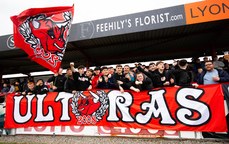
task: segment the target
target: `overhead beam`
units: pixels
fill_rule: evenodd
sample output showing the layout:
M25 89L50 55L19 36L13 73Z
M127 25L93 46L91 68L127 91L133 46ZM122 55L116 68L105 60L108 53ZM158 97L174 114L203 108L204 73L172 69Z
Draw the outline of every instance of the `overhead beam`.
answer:
M74 43L70 43L68 44L74 46L74 49L79 51L86 59L88 63L87 65L89 65L93 63L96 63L96 60L94 59L92 59L92 57L88 55L85 51L80 48L78 48Z

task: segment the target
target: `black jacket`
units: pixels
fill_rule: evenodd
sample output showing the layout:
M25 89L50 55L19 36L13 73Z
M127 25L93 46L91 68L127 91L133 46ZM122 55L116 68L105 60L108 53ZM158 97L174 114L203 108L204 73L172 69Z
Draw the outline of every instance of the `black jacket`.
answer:
M150 78L152 82L154 87L160 87L161 84L158 84L158 80L159 81L157 76L154 71L146 71L139 66L136 68L141 72L145 74L146 76Z
M140 91L143 90L151 90L153 87L152 80L146 76L145 77L143 81L143 83L138 85L134 84L134 87L138 88Z
M33 90L32 90L28 88L26 88L24 92L25 92L27 96L28 93L34 94L37 94L36 88L35 86Z
M108 81L106 83L105 78L107 76L101 76L102 80L102 82L98 81L98 83L97 88L101 88L102 90L102 88L107 89L113 89L117 88L117 85L115 84L115 80L113 76L112 75L109 79L108 77Z
M77 86L77 90L82 91L88 90L87 89L91 84L91 79L83 74L84 75L80 75L80 73L76 72L74 72L73 75L73 77L75 81Z
M55 92L59 92L64 91L64 86L66 79L67 78L63 75L59 75L57 76L53 76L49 78L47 82L50 82L48 83L53 82L53 85L57 87L57 90L56 88Z
M41 85L43 86L36 86L35 91L36 94L44 94L48 92L49 92L48 87L45 85Z
M164 83L167 81L171 82L170 81L170 78L167 72L163 71L163 73L161 73L157 70L154 71L154 76L152 80L154 85L154 87L164 87ZM165 78L163 81L162 78Z
M67 92L72 93L73 90L77 90L77 88L76 81L72 78L68 77L66 81L65 80L64 91Z
M171 70L169 72L170 77L173 77L175 82L174 83L175 85L182 86L191 86L192 78L192 73L190 71L178 68L179 69Z
M120 85L123 89L127 90L130 89L131 85L132 87L132 82L128 79L126 78L124 74L118 75L120 74L115 73L114 75L115 83L116 88L118 88L119 84L118 85L117 80L121 81L122 82L124 83Z

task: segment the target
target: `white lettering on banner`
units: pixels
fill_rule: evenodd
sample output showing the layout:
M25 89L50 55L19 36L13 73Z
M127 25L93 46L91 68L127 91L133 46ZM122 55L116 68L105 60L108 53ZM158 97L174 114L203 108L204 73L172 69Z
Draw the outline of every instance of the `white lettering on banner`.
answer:
M52 121L54 120L54 116L52 107L50 106L47 107L48 109L47 115L43 115L43 111L44 105L43 107L44 103L44 99L46 96L46 94L42 94L44 95L37 95L37 100L38 98L37 103L37 113L36 117L34 121L37 122L48 121Z
M60 107L62 108L61 112L62 112L60 120L62 121L66 121L70 120L69 111L69 104L68 106L69 99L73 97L73 94L62 92L60 92L56 98L55 101L57 101L55 102L60 101L62 106Z
M149 92L151 100L150 103L146 102L141 105L141 109L143 110L147 110L146 114L138 113L136 116L136 121L141 124L145 124L149 122L153 115L156 119L157 118L161 117L160 123L163 124L167 124L171 125L175 124L175 122L172 118L168 110L168 106L166 104L164 96L165 90L159 90L157 91L151 91ZM156 107L156 103L158 108L154 108Z
M180 122L186 125L194 126L198 126L203 124L207 122L210 118L210 110L207 105L202 102L197 101L197 99L201 97L204 93L204 91L200 89L188 88L184 88L179 90L176 96L176 101L177 99L178 104L182 106L182 108L179 108L176 114L177 117ZM193 111L195 111L199 114L198 118L195 118L194 120L193 115L194 115ZM194 98L194 99L187 98L190 96Z
M204 91L200 89L188 88L183 88L178 91L178 92L176 96L178 104L183 107L177 110L176 115L177 119L182 123L185 125L194 126L202 125L203 124L207 122L210 118L210 110L206 104L202 102L197 101L198 98L202 95ZM137 123L143 124L147 124L153 117L156 118L161 118L160 123L160 124L167 125L172 125L176 124L175 120L172 117L169 111L169 109L166 103L164 95L165 94L165 90L158 90L156 91L150 91L149 94L151 99L150 102L143 102L141 106L141 109L148 112L144 113L140 112L136 114L136 118L135 119ZM130 122L134 121L133 117L131 115L130 111L130 107L133 101L133 99L130 93L124 92L126 93L122 93L118 91L112 91L108 94L109 100L109 113L107 119L107 121L118 121L121 119L125 122ZM194 119L193 118L193 114L192 110L196 111L199 115L200 116ZM119 109L122 115L122 118L118 118L117 113L118 115L118 110L116 109ZM196 98L194 100L186 98L188 96Z
M109 110L109 114L107 118L108 121L119 121L119 119L117 115L118 111L117 108L119 109L122 115L122 121L129 122L134 122L134 120L130 114L130 106L131 106L133 102L133 98L131 94L127 92L122 93L119 91L116 90L109 92L108 96L109 98L109 105L110 103Z
M28 95L26 96L27 100L27 112L24 116L22 115L21 114L20 109L21 111L20 106L20 105L22 98L25 96L14 96L14 108L13 115L14 113L13 117L15 122L18 123L25 123L31 119L32 115L31 106L32 108L31 104L32 106L32 101L31 103L32 99L36 96L34 95Z
M116 122L120 121L125 122L135 122L141 124L146 124L150 122L153 118L159 119L160 125L174 125L179 122L185 125L192 126L199 126L204 124L210 120L210 109L207 104L206 104L198 99L204 94L204 90L200 89L190 88L182 88L177 91L175 96L177 104L180 106L175 110L175 114L177 121L172 116L169 108L166 101L165 96L166 91L164 89L148 91L148 95L150 100L141 102L140 106L141 110L134 115L130 111L132 105L134 101L134 97L128 92L121 93L120 91L116 90L112 90L107 94L102 94L98 96L101 102L106 101L107 105L101 105L95 108L103 107L101 106L108 107L108 114L106 118L107 122ZM36 95L18 96L14 96L13 113L13 118L15 122L20 124L28 122L33 117L35 117L34 122L46 122L54 121L54 119L58 119L61 121L71 121L70 113L70 109L69 102L73 95L73 94L63 92L59 92L55 99L55 102L60 102L61 106L61 115L58 117L54 117L55 112L55 108L52 106L44 106L45 98L50 94ZM91 115L83 114L77 111L80 115L77 117L78 123L76 124L95 124L98 120L95 115ZM36 107L36 112L32 114L32 101L34 100ZM24 110L22 114L22 108L20 107L22 103L28 107L24 107L25 111ZM107 109L102 109L105 115ZM48 109L46 113L44 113L44 109ZM107 99L102 99L105 95ZM103 115L100 115L100 119L102 119ZM79 100L76 100L77 105ZM109 100L109 108L108 106L108 102ZM85 101L87 105L87 101Z

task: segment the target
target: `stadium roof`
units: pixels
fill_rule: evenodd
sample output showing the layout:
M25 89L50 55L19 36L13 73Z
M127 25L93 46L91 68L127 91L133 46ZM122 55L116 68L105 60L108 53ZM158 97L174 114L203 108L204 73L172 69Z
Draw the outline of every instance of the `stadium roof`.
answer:
M188 57L197 57L207 55L221 55L224 51L228 51L229 25L229 19L228 15L229 9L229 3L218 1L202 1L194 3L179 5L135 13L82 22L80 23L75 23L71 26L71 30L68 45L62 63L62 67L65 68L69 67L69 62L75 62L75 65L96 66L109 65L121 63L141 62L146 61L164 60ZM0 36L1 47L0 51L0 73L4 74L21 73L27 73L48 70L29 59L26 53L20 49L14 48L13 38L12 35ZM200 9L202 5L208 8L206 14L200 13Z
M77 65L83 64L89 66L97 66L120 63L136 62L141 61L161 60L178 58L185 57L195 57L206 55L211 55L214 50L219 54L221 54L228 49L229 27L229 20L220 20L222 21L217 21L198 24L181 26L169 28L127 34L90 39L78 41L72 41L68 43L65 55L63 60L62 65L65 68L69 66L69 62L73 62ZM12 50L4 51L0 53L0 66L3 71L3 74L20 73L26 73L45 70L45 69L29 59L26 53L19 49L14 49Z

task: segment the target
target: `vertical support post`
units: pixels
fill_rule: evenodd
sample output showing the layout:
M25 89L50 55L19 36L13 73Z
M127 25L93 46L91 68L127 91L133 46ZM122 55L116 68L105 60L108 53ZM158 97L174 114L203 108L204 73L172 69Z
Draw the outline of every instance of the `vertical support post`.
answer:
M210 49L212 50L211 53L212 59L214 62L214 59L217 55L215 48Z
M0 81L2 84L2 80L3 70L4 69L0 68ZM2 89L2 85L0 85L0 91Z
M86 63L86 67L88 70L90 66L90 62L88 60Z

